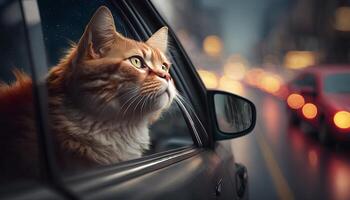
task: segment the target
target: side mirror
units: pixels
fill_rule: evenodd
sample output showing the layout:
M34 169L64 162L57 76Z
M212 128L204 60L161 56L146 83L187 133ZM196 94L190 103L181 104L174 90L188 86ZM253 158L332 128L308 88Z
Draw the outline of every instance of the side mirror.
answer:
M215 139L218 140L230 139L242 136L250 132L254 129L256 121L256 110L254 104L250 101L242 97L227 92L212 90L208 90L208 100L210 108L211 115L215 125Z

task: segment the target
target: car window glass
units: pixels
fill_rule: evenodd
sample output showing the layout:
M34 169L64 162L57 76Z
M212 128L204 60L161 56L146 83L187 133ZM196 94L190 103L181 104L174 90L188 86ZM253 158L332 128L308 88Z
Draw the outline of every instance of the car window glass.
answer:
M325 77L324 83L323 86L323 90L327 93L337 93L341 94L341 93L345 94L350 93L350 86L349 88L350 80L350 73L346 73L339 73L331 74Z
M310 87L315 88L316 86L316 81L314 75L308 74L306 74L296 80L294 83L295 86L300 87Z
M315 78L313 75L309 74L307 75L305 75L304 80L304 84L305 86L309 86L313 88L315 88L316 85Z
M65 86L65 90L54 90L50 92L61 92L65 99L64 106L52 103L50 124L53 129L60 127L59 133L59 137L56 142L59 147L57 155L59 166L69 173L80 172L82 168L93 168L117 163L176 148L192 145L191 131L187 124L179 106L174 102L162 112L154 112L142 118L140 113L145 113L157 106L160 100L154 100L154 105L143 102L148 98L156 99L160 95L138 96L136 91L127 87L121 89L116 86L109 94L113 96L113 91L124 90L127 92L111 98L117 103L106 104L108 96L102 96L108 88L95 88L82 94L82 98L70 93L72 89ZM72 43L77 43L82 35L94 12L101 6L106 6L112 11L117 31L128 38L137 38L132 32L128 23L118 9L108 1L63 1L57 2L39 1L43 33L47 50L49 63L54 67L65 54L66 50L70 48ZM83 87L91 87L89 84L102 83L107 80L106 84L115 84L110 76L113 72L94 72L73 80L80 80L73 85L67 84L71 87L78 87L76 91L80 93ZM129 61L136 65L139 57L133 57ZM94 98L101 102L94 107L88 104L94 104ZM151 124L148 134L146 124ZM84 70L81 65L76 70ZM147 141L151 141L147 151ZM167 99L162 92L161 98ZM106 98L106 101L100 101L100 98ZM94 80L95 82L86 83L90 80ZM101 76L105 73L108 78ZM115 74L116 78L121 74ZM95 76L99 79L95 81ZM67 152L62 154L62 150ZM60 97L56 100L61 101Z
M152 149L151 147L150 151L146 154L150 154L160 152L185 146L193 145L193 142L189 133L189 129L188 128L182 112L178 105L174 103L171 107L168 112L165 112L161 118L150 127L150 132Z
M34 102L34 98L32 94L33 89L31 81L30 64L30 56L28 52L25 29L20 3L17 1L0 1L0 82L0 175L0 185L13 183L19 181L27 181L41 178L42 167L40 166L37 133L37 127Z
M305 81L304 82L304 77L302 76L300 77L299 77L295 80L293 81L292 85L295 87L299 87L303 86Z

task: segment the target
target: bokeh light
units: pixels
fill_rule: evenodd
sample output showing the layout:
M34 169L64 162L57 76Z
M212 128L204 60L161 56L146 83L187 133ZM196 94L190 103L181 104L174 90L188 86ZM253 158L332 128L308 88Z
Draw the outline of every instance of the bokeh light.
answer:
M350 112L342 111L338 111L340 112L337 112L334 116L333 120L335 125L340 128L343 129L345 129L350 128Z
M224 76L221 77L219 81L219 89L222 90L233 93L241 95L243 94L243 88L242 84L238 81L234 80L229 77L224 75Z
M264 72L264 70L260 68L256 68L252 69L246 72L245 76L245 80L248 84L253 86L258 87L259 84Z
M241 62L229 62L224 65L224 74L234 80L242 80L244 78L246 69L245 65Z
M335 14L335 23L334 27L336 30L343 31L350 31L350 7L338 7Z
M294 69L299 69L307 67L315 64L316 63L316 59L314 53L309 51L289 51L285 56L284 63L287 68Z
M267 75L263 76L260 82L262 88L266 91L270 93L274 93L278 92L281 86L281 81L279 77L275 75L269 74L265 74Z
M294 109L298 109L302 107L305 103L304 97L299 94L292 93L294 94L289 95L287 99L287 103L290 108Z
M316 105L315 105L312 103L306 103L302 108L302 112L305 118L310 119L312 119L316 117L317 113L317 109Z
M208 54L210 56L214 56L212 57L218 56L220 55L223 49L223 44L221 40L218 36L212 35L210 35L205 38L203 42L203 48L204 52Z
M214 89L217 88L218 84L218 80L217 75L213 72L205 70L200 70L196 71L198 72L200 76L206 87L210 89Z

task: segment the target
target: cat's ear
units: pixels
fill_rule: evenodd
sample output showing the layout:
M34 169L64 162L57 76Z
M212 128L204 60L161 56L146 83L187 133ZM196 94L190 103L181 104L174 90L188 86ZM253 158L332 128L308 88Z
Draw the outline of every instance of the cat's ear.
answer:
M84 57L89 56L93 58L98 58L104 55L110 48L118 35L115 26L113 16L110 10L106 6L101 6L94 14L89 23L86 27L85 31L79 42L78 47L78 57Z
M166 52L167 47L168 43L168 27L164 26L154 33L146 42L149 45L154 48L157 48L163 52Z

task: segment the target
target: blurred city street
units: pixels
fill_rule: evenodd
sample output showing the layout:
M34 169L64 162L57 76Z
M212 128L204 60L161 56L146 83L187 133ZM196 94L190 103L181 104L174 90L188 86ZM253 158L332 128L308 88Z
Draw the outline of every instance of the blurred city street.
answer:
M332 132L339 132L341 137L348 138L350 127L350 20L350 2L341 0L327 0L323 1L311 0L269 0L265 1L251 0L244 1L232 0L209 1L205 0L179 1L163 4L157 0L153 0L156 6L171 25L190 56L199 74L207 88L227 91L246 97L255 103L257 110L257 123L254 131L248 135L226 142L231 144L236 161L248 167L250 199L350 199L350 159L349 142L345 142L341 145L337 142L332 145L325 145L333 139L327 136ZM310 123L315 127L310 129Z
M256 127L254 131L245 137L234 139L231 143L236 162L243 163L248 169L249 175L250 199L256 199L350 199L350 163L349 150L343 146L330 148L322 146L312 134L307 134L300 128L288 124L286 112L286 103L281 99L255 89L248 89L247 97L254 101L257 107L258 117Z

